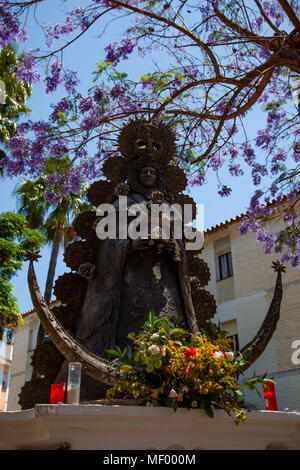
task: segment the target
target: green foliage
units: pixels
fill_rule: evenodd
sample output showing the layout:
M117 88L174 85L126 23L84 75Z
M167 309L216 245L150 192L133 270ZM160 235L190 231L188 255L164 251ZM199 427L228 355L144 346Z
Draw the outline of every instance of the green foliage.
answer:
M17 79L16 74L17 55L12 46L8 45L0 51L0 79L5 85L6 97L5 104L0 104L0 142L6 143L10 137L14 135L16 131L16 125L14 120L18 118L22 113L26 113L30 111L26 106L27 97L31 96L31 89L28 84Z
M89 210L93 207L86 201L85 196L88 186L84 186L80 194L70 194L65 198L61 198L59 205L53 205L43 197L46 190L51 190L55 191L55 187L51 187L47 184L47 180L46 176L42 176L35 181L29 180L25 180L15 189L14 194L18 198L19 212L27 219L29 227L33 229L39 229L45 236L48 242L52 242L59 222L62 220L64 227L64 233L67 243L67 237L70 232L71 218L84 211ZM48 174L54 172L61 175L70 164L67 157L60 160L53 158L49 159L47 168Z
M4 328L13 328L20 324L21 318L20 312L17 304L17 300L13 294L13 286L9 281L22 267L25 255L26 255L26 250L37 249L41 248L46 242L45 238L39 231L28 228L28 223L26 219L23 215L12 212L0 213L0 339Z

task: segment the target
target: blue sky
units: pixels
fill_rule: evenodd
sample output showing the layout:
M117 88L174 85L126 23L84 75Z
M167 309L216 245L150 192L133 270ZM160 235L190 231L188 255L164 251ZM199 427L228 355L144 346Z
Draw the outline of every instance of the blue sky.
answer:
M232 195L226 198L219 197L217 193L217 182L216 175L212 172L207 183L203 187L191 188L190 194L198 204L204 204L204 227L208 228L218 223L240 214L245 211L253 191L253 187L249 171L242 177L235 178L230 176L226 169L224 180L232 189ZM65 50L63 60L70 68L78 71L81 82L79 91L86 94L88 88L92 85L91 74L95 69L95 64L105 57L104 48L110 43L121 39L120 29L115 27L113 23L102 38L97 37L106 23L96 23L87 36L81 38L71 47ZM36 85L33 89L32 97L28 100L28 106L33 110L29 117L33 120L47 119L49 114L49 106L51 102L56 102L61 95L57 94L51 95L46 95L43 85ZM12 281L21 311L26 311L33 308L27 286L27 265L25 264L23 270ZM133 60L122 62L120 69L130 74L134 79L151 70L153 66L151 58L142 58L136 55ZM20 179L0 181L0 207L1 211L17 210L16 202L12 197L12 192ZM57 23L63 17L58 7L64 3L52 1L38 6L37 15L42 22ZM263 113L255 111L248 115L246 123L247 132L250 138L255 136L257 130L265 125L265 118ZM42 257L36 266L37 275L41 290L43 293L50 253L50 247L45 247L41 253ZM43 44L43 33L33 19L29 17L30 33L30 38L25 47L35 49ZM62 260L62 252L57 267L56 277L68 270ZM77 2L67 2L72 4L77 7ZM159 60L168 60L163 55ZM88 2L80 2L83 7Z

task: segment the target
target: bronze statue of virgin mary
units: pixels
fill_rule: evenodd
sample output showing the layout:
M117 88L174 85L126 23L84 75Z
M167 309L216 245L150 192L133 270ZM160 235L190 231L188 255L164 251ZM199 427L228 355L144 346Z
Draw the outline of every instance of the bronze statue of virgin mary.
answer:
M38 345L32 358L33 378L23 386L20 396L20 403L23 409L32 407L36 403L49 403L51 383L66 381L68 361L81 361L83 371L81 401L104 397L104 387L114 382L115 376L106 364L106 350L118 345L121 349L128 344L127 333L140 331L151 310L158 316L167 315L176 319L180 318L191 332L196 333L201 327L207 329L207 322L216 314L216 303L212 295L203 288L211 278L207 264L198 257L201 250L185 250L185 239L175 236L175 232L171 229L169 238L162 235L155 237L118 237L118 223L115 238L100 239L97 235L101 218L96 210L80 213L75 222L75 231L80 239L70 244L65 251L64 260L71 271L58 278L53 292L62 304L50 310L41 296L33 268L33 261L37 260L37 253L29 254L28 282L34 307L45 329L52 341ZM88 199L96 209L103 204L110 204L118 215L124 208L123 200L126 195L126 212L128 216L128 228L131 221L130 209L139 204L151 212L151 204L161 204L168 208L173 204L192 206L191 220L185 218L183 223L188 224L196 217L196 207L193 199L184 194L187 182L184 172L178 165L172 164L176 150L174 134L168 126L158 121L136 119L126 124L119 135L118 148L120 155L107 159L103 167L103 175L107 178L92 184L88 192ZM251 349L247 366L256 360L270 340L278 322L282 291L281 284L281 272L283 268L278 262L273 266L278 273L275 291L268 313L258 333L241 351Z
M199 331L191 295L191 288L183 239L174 239L172 231L169 239L131 238L120 239L117 232L115 239L106 239L98 240L94 261L91 267L94 275L88 282L84 300L75 330L75 335L78 340L97 356L106 357L105 351L118 345L122 350L129 342L127 336L129 332L138 332L147 320L149 312L153 311L158 316L169 316L175 319L181 319L190 331L195 332ZM116 211L116 220L119 221L120 198L126 196L126 210L130 215L130 208L137 205L148 210L150 215L151 205L158 202L168 208L174 200L170 191L173 183L168 181L168 171L170 177L177 175L177 183L185 186L186 180L183 172L180 168L169 165L169 161L174 157L175 145L174 135L168 127L160 123L152 123L142 120L131 122L123 128L119 138L119 149L122 157L109 159L104 166L104 174L117 183L112 191L115 199L112 203ZM65 362L55 381L59 382L63 380L67 371ZM95 219L94 228L95 232L101 217ZM128 225L132 218L128 215Z

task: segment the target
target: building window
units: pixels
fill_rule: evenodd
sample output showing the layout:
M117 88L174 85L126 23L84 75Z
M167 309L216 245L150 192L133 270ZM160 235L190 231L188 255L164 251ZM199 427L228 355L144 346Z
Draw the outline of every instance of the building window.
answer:
M29 331L28 344L28 351L31 351L35 349L35 331L34 329L30 329Z
M234 335L230 335L225 338L230 339L234 341L234 343L232 343L232 348L234 352L237 352L239 349L239 345L238 334L232 334Z
M232 258L231 253L230 251L225 253L218 256L219 270L220 278L219 276L219 280L227 278L233 275L232 262Z
M3 388L7 388L8 386L8 375L7 373L3 373L2 382L2 386Z

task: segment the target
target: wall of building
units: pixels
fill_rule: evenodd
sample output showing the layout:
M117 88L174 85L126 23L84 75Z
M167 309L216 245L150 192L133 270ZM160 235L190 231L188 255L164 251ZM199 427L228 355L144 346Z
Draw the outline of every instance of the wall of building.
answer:
M32 371L31 362L31 357L36 346L36 342L39 325L39 320L36 314L33 312L23 317L24 323L20 329L16 330L15 334L10 381L10 393L9 391L7 410L9 411L18 410L22 409L18 403L21 389L25 382L30 380Z
M0 343L0 411L7 411L7 405L9 393L10 385L10 373L12 358L12 342L7 342L4 338Z
M240 222L233 222L221 228L206 232L203 251L200 256L208 263L211 273L211 279L206 289L213 293L219 306L214 320L229 325L235 321L240 347L246 345L257 332L267 313L273 294L277 275L271 267L272 262L279 258L274 254L265 254L262 245L257 243L255 234L249 233L241 237L238 229ZM254 373L262 375L267 371L267 376L274 379L278 405L281 410L285 408L300 410L300 364L293 364L292 355L294 351L292 347L293 342L300 339L300 266L294 268L287 264L286 273L282 273L283 285L283 294L280 317L277 327L272 339L264 352L256 362L246 371L246 376L250 378ZM227 251L231 251L233 275L225 279L219 279L218 256ZM265 407L264 400L254 392L247 392L249 404L261 409ZM280 231L280 223L276 220L271 228L275 232Z

